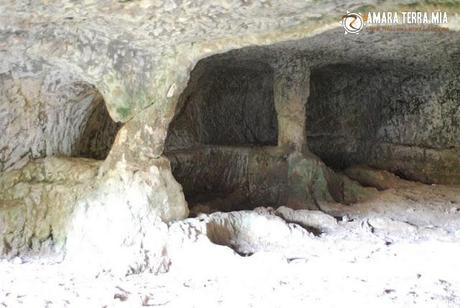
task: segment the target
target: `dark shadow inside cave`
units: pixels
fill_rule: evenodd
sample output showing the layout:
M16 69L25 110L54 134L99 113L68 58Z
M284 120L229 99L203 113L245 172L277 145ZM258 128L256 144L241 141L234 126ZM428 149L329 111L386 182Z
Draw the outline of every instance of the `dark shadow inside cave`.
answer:
M81 85L82 88L78 96L70 101L74 107L69 117L74 118L76 132L72 142L71 156L89 158L100 160L105 159L109 153L118 131L123 124L113 121L108 111L103 97L92 85Z
M399 60L369 63L357 61L322 65L312 69L310 77L310 94L307 105L308 110L306 125L309 149L317 155L330 167L342 170L355 165L367 165L392 172L403 178L428 183L454 183L459 180L445 175L450 168L456 166L454 156L449 149L455 149L458 142L454 132L459 130L455 114L458 107L458 73L448 68L441 69L437 66L426 63L414 64Z
M273 93L273 71L269 65L254 61L241 63L229 61L215 61L210 60L200 62L192 73L188 88L184 92L180 99L181 110L171 125L166 143L167 151L194 147L198 145L239 146L277 146L277 121Z
M191 75L191 79L179 102L180 109L170 126L165 152L170 160L175 178L182 184L186 198L191 206L211 202L213 207L225 210L252 208L253 198L250 193L248 177L249 176L252 153L276 146L278 135L278 126L273 93L273 70L269 65L256 61L216 60L212 57L199 62Z
M116 135L122 124L113 121L109 114L102 96L100 94L96 94L89 108L86 120L82 122L81 134L75 144L73 152L73 156L77 156L102 160L105 159L110 151Z
M362 162L369 155L368 151L377 139L378 130L390 115L386 112L385 107L396 94L396 84L402 76L395 78L389 83L387 79L392 76L384 73L385 67L392 66L383 64L372 66L361 63L339 63L337 64L329 64L312 69L310 75L310 95L307 103L308 109L306 125L308 142L310 150L320 157L327 165L335 169L343 169ZM408 71L405 75L412 73Z
M363 33L356 37L344 36L335 29L320 35L305 39L264 46L254 46L233 50L200 60L191 73L189 83L179 99L175 117L170 125L164 152L171 162L174 177L181 184L190 207L201 206L204 213L207 206L223 211L250 209L260 206L276 207L292 203L292 198L315 203L313 186L317 185L318 199L327 199L322 192L329 190L345 196L341 175L319 166L321 161L333 169L347 172L347 168L358 166L388 171L406 179L425 183L460 184L459 125L460 80L458 49L459 38L451 33L400 33L393 35L386 33ZM293 151L302 158L288 162ZM318 181L321 172L327 175ZM385 51L392 45L390 54ZM421 42L432 42L426 46ZM302 203L299 208L308 207Z

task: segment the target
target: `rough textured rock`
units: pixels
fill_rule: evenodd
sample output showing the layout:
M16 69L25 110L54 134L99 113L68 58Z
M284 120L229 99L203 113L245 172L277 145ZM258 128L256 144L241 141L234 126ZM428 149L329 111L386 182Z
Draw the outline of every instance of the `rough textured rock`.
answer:
M372 229L372 232L378 236L385 239L393 238L397 236L401 238L409 239L415 236L417 231L417 227L408 223L387 218L378 217L374 218L370 218L367 222Z
M69 74L73 74L75 78L95 86L103 96L108 106L109 112L115 120L126 120L135 117L124 129L132 137L139 133L142 139L130 138L123 150L115 151L110 160L119 160L121 152L125 152L127 159L155 157L161 153L168 124L175 111L177 101L188 80L189 73L197 61L206 56L232 49L256 44L263 45L306 37L332 27L337 27L337 17L342 15L346 9L371 9L377 1L366 1L366 7L349 0L339 7L335 1L322 4L300 1L291 2L289 6L283 3L227 1L217 4L211 4L204 1L180 4L173 1L155 4L144 1L132 1L112 3L105 2L94 5L69 2L48 4L22 2L14 3L2 2L2 37L3 41L1 73L15 73L24 72L29 75L62 80ZM435 6L424 2L411 1L411 9L447 9L452 12L449 26L456 28L456 8L448 5ZM403 9L408 8L393 1L378 1L379 9ZM354 44L360 38L352 38L347 45ZM45 76L47 71L52 71L55 77ZM53 19L55 23L45 23ZM323 57L320 53L314 57ZM145 107L151 107L140 113ZM326 50L321 45L319 50Z
M184 106L170 126L168 138L166 142L167 149L175 149L185 145L189 147L193 144L237 145L277 145L277 119L274 105L273 90L273 71L269 65L260 62L238 63L238 61L220 62L212 62L212 58L207 61L201 61L199 65L205 68L197 67L191 77L190 85L182 95L180 104Z
M358 188L359 184L337 175L307 149L306 130L306 108L309 91L309 68L302 58L285 58L293 52L285 50L290 44L264 48L255 47L214 56L199 62L191 74L191 79L179 101L179 109L169 128L165 151L172 163L174 175L183 186L187 199L194 205L199 204L202 211L209 212L212 208L223 210L249 209L261 206L274 206L287 205L294 208L319 209L319 202L341 202L350 203L369 196L365 189ZM277 146L267 146L265 140L269 140ZM259 54L267 55L266 59L260 59ZM252 74L249 83L248 72ZM210 201L215 199L214 206Z
M0 130L1 179L7 189L0 191L2 207L18 206L22 215L32 209L31 219L12 228L26 226L26 233L13 236L22 239L6 250L23 249L25 240L34 236L28 231L50 203L65 204L63 208L51 208L51 212L69 209L73 213L63 214L69 241L69 259L82 253L75 243L81 241L86 247L84 260L91 259L91 254L111 264L110 256L119 250L125 265L141 271L145 264L159 264L150 259L161 258L161 227L151 227L158 216L167 221L186 217L188 211L181 189L173 177L167 160L163 155L169 125L180 109L180 97L186 87L193 67L203 58L234 49L255 45L261 46L228 53L222 56L263 62L273 68L275 91L286 85L293 87L285 92L273 93L275 108L283 116L278 118L278 143L295 150L299 164L289 176L300 170L300 179L320 179L315 183L300 183L304 190L311 186L319 191L311 194L329 200L337 195L336 186L331 190L329 183L338 181L324 165L309 161L304 132L297 129L304 127L308 108L303 105L307 88L285 78L292 67L289 63L301 63L300 81L306 81L311 67L327 62L339 62L407 57L425 64L433 59L421 56L438 54L420 52L411 48L429 41L440 50L446 50L446 60L458 56L456 33L429 34L411 37L399 37L389 45L386 34L371 34L345 39L341 29L323 32L338 27L338 19L346 10L367 9L378 3L380 9L449 9L452 13L450 27L459 30L457 8L448 4L437 5L423 1L405 1L402 5L395 1L337 2L293 1L289 3L268 1L173 1L154 2L140 1L103 1L99 3L7 1L0 2ZM94 157L103 158L118 126L112 122L124 122L106 159L97 170L98 177L84 177L76 184L66 182L84 169L94 172L96 163L85 159L65 160L66 169L77 168L77 174L35 181L49 162L48 158L24 164L31 158L57 155L86 156L96 148ZM105 115L100 138L92 123L94 109L100 110L102 97L112 121ZM112 241L104 241L99 231L90 232L96 223L114 232ZM273 141L273 131L255 134L258 139ZM81 134L89 133L91 140L104 139L103 144L81 141ZM293 98L294 105L283 110L282 98ZM145 242L152 232L158 235L156 243ZM20 176L18 182L11 179L32 170L30 177ZM300 195L304 200L312 200L310 194ZM49 231L40 236L40 240L49 238ZM393 53L388 53L388 47L398 46ZM84 149L75 149L74 144L83 145ZM330 42L337 42L337 48L331 48ZM32 199L34 204L31 209L26 206ZM301 112L290 118L289 112ZM282 42L279 46L262 47ZM126 230L119 227L127 222Z
M107 156L120 126L112 120L107 112L105 103L99 92L91 85L73 80L73 76L64 76L57 80L53 78L55 72L38 72L34 75L35 63L26 63L25 67L32 66L32 71L22 72L17 74L9 73L0 74L0 129L3 133L0 139L0 171L9 170L23 166L31 159L56 155L79 156L90 158L103 159Z
M161 276L146 272L138 275L116 276L113 272L89 273L85 267L70 272L67 264L44 265L43 261L22 263L20 257L12 261L0 260L1 281L9 282L0 284L1 301L8 307L45 305L85 307L89 306L140 307L151 305L171 308L195 306L200 307L215 307L230 305L234 307L268 307L343 306L344 301L356 307L366 307L371 302L377 306L432 307L458 306L460 302L459 290L460 280L456 269L459 265L460 213L451 211L452 204L445 203L446 198L460 205L460 194L451 187L416 184L415 187L379 192L386 204L366 203L340 208L347 219L339 219L336 230L315 237L301 228L268 216L273 214L275 209L263 208L251 213L215 215L215 223L225 222L218 229L228 230L231 223L235 230L222 234L242 234L229 240L239 246L238 240L248 238L243 247L254 245L249 251L257 251L250 256L242 257L229 247L212 243L207 236L208 215L169 223L167 253L171 270ZM293 234L305 234L296 242L292 236L281 239L276 234L263 232L264 241L244 235L253 229L262 234L260 223L266 224L282 233L291 228ZM404 195L410 192L411 199L389 198L389 195ZM421 215L435 219L415 223L414 219ZM360 213L379 213L379 219L358 215ZM293 215L311 213L304 210L292 211ZM407 211L415 203L420 206L413 212ZM46 292L37 286L46 285ZM286 248L287 241L292 249Z
M257 251L266 249L272 245L279 245L283 243L285 239L290 237L292 232L284 223L283 221L273 216L264 216L252 213L243 214L240 212L221 217L211 217L211 221L207 225L207 231L211 241L216 244L223 245L231 247L242 254L251 254Z
M13 257L19 255L29 255L62 253L65 245L68 227L71 221L76 199L83 197L87 190L87 181L92 180L96 177L100 162L87 160L82 163L81 160L71 159L46 158L29 164L20 170L4 173L0 179L0 206L2 215L0 215L0 250L6 257Z
M285 207L281 207L276 210L276 214L283 218L285 221L298 224L303 227L307 229L312 229L318 232L330 232L336 230L338 227L337 220L333 217L323 212L319 211L299 210L295 210Z
M240 254L249 255L258 252L274 250L279 250L289 247L293 243L298 242L305 238L311 236L308 231L294 224L287 223L282 219L274 215L257 213L252 211L239 211L241 212L219 213L211 214L206 220L206 227L205 232L210 241L216 244L230 247Z
M377 242L384 246L405 242L432 240L453 241L458 240L458 227L460 223L460 212L455 209L460 203L459 187L442 186L436 187L415 182L410 186L404 185L395 189L377 192L372 200L358 202L351 206L343 206L331 203L325 206L323 211L301 209L295 210L284 206L276 209L269 207L260 207L250 211L233 211L226 213L199 214L196 218L191 218L169 224L170 237L176 239L170 243L173 247L189 242L209 242L230 247L239 254L246 255L263 252L277 252L290 259L302 258L303 254L311 255L319 240L332 241L335 247L342 241L353 240L358 247L366 240ZM171 247L180 254L180 249ZM447 204L445 200L450 200Z
M6 172L2 176L0 182L0 202L2 213L0 220L0 249L4 255L11 258L18 255L33 257L46 254L63 257L73 266L92 265L87 267L88 272L105 269L123 273L136 272L145 270L156 271L164 270L163 255L165 224L160 220L167 221L188 215L183 195L177 193L180 187L171 175L169 163L166 159L158 159L146 169L130 169L120 161L115 170L101 172L101 161L69 158L48 158L29 163L22 169ZM168 204L162 208L156 204Z
M253 66L257 63L264 62L272 67L274 74L274 96L278 119L278 144L301 149L306 146L333 168L345 168L355 164L368 164L378 168L387 169L404 177L429 183L458 183L459 158L457 131L459 127L458 122L458 49L459 40L457 32L425 33L362 33L358 36L339 36L340 30L331 30L311 38L266 46L249 47L221 54L200 62L197 66L216 63ZM192 80L188 87L196 87Z
M131 169L121 161L116 168L101 175L98 185L89 192L85 197L78 200L69 226L66 250L66 261L80 266L86 262L92 264L91 269L95 270L106 269L123 273L136 273L146 270L156 272L167 270L164 247L166 239L166 226L164 222L187 217L188 213L183 195L176 192L182 190L171 174L169 162L164 158L160 158L151 163L144 169Z
M269 206L276 207L283 205L298 209L306 208L313 209L319 209L322 202L341 202L347 204L370 198L375 193L375 189L361 187L359 183L351 180L344 176L335 173L314 155L295 152L291 153L279 147L249 147L196 146L192 148L173 151L167 153L167 157L170 159L174 176L183 186L185 195L192 206L200 206L200 209L194 209L194 212L224 211L244 209L251 209L261 206Z
M355 164L369 164L376 167L390 170L410 179L431 183L441 183L450 184L459 183L460 147L458 136L460 132L460 95L459 90L458 51L453 50L445 55L438 55L439 45L431 47L413 47L432 59L414 59L401 50L399 55L387 62L383 61L369 63L365 61L324 65L313 70L311 76L311 94L309 98L308 127L308 135L310 148L330 165L336 168L343 168ZM451 41L438 40L440 45L449 45ZM411 38L401 34L401 40Z
M365 166L354 166L344 170L345 175L365 186L369 186L377 188L379 190L383 190L393 188L410 186L412 182L406 181L391 173L387 171L383 170L379 170Z

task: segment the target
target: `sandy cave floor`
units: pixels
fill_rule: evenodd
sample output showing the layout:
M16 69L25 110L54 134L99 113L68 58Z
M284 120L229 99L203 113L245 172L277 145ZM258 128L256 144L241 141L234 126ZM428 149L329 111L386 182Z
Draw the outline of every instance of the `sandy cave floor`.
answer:
M246 246L255 246L253 255L243 256L227 246L214 244L205 236L190 236L193 225L207 219L208 215L171 224L170 229L186 239L178 250L172 251L170 272L158 275L147 273L123 277L104 272L94 276L85 272L84 268L77 272L72 272L63 264L46 264L46 261L23 262L19 259L0 261L0 307L216 307L460 307L460 187L416 184L408 187L383 191L370 201L350 206L324 205L331 216L323 216L329 225L321 235L313 235L297 224L283 222L293 234L292 241L277 237L262 240L258 237L265 231L258 229L254 238L243 238ZM235 215L239 217L266 215L273 209L258 208L255 212L215 213L211 215ZM252 224L245 222L243 227L252 230ZM337 223L330 224L332 215L337 219ZM267 238L275 233L266 230Z

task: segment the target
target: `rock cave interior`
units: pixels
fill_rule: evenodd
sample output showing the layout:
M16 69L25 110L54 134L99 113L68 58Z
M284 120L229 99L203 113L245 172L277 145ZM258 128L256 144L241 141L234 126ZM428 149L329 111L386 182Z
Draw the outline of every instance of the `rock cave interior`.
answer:
M357 35L343 33L336 20L344 8L335 1L291 1L291 7L276 1L223 1L222 6L206 1L141 1L107 1L105 6L71 1L61 7L59 1L0 3L0 307L146 307L334 307L346 305L353 307L407 307L460 307L460 60L459 12L456 4L445 6L453 12L452 25L429 31L374 31L372 26ZM436 1L415 1L423 9ZM366 1L389 4L393 1Z
M355 166L364 166L388 171L405 180L422 182L428 184L458 184L458 116L458 51L452 52L449 58L440 55L450 48L456 49L457 38L425 34L364 34L354 40L333 38L333 31L316 37L266 46L244 48L209 57L200 61L192 72L188 85L180 97L175 117L169 127L164 152L171 162L173 174L182 187L192 213L211 210L229 211L255 208L259 206L276 207L289 204L293 207L315 208L315 196L299 201L296 195L298 178L292 170L298 162L291 158L294 152L324 162L327 166L323 166L331 195L335 201L344 201L343 180L333 179L334 173L345 174L364 185L373 186L351 169ZM430 46L419 44L420 40L430 41ZM392 54L384 53L385 48L391 46ZM352 45L365 43L359 50Z

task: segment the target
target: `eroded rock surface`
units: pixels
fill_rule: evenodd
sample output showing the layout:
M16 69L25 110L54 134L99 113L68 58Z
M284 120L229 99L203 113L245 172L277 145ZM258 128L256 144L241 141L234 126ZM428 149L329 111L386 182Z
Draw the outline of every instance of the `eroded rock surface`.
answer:
M61 253L64 249L67 235L67 229L71 222L76 200L83 197L87 192L87 181L91 181L96 177L100 162L94 161L84 161L71 159L47 158L29 164L22 169L3 174L0 180L0 206L2 214L0 218L0 232L1 236L0 249L3 255L11 258L20 255L29 255Z
M404 305L411 307L456 305L460 303L459 291L460 281L456 269L460 266L458 258L459 249L460 203L460 189L441 185L435 187L421 184L378 192L377 200L362 202L347 207L330 205L329 213L285 208L259 208L253 211L205 214L156 227L154 241L145 244L150 248L164 242L162 257L156 258L168 272L158 276L146 271L138 275L120 275L112 271L102 271L96 275L88 270L90 263L85 263L83 267L71 268L66 263L45 265L40 262L25 262L19 257L10 262L5 260L0 261L1 281L8 282L0 284L1 302L8 306L44 304L50 306L69 307L90 305L132 307L155 305L170 307L187 306L191 303L200 306L244 305L283 307L287 303L293 306L314 305L341 305L344 299L360 307L371 301L385 306ZM324 231L320 234L311 232L304 226L313 226ZM39 284L46 285L48 293L36 288ZM306 286L315 292L305 292Z
M105 159L110 150L120 125L114 122L108 114L105 103L100 93L92 85L76 80L73 75L56 76L57 73L45 67L40 70L31 63L25 63L25 67L32 66L33 71L15 73L11 71L0 74L0 129L2 133L0 140L0 172L19 168L25 165L29 160L52 156L76 156L99 159Z
M431 48L415 42L414 51L419 47L426 59L420 56L414 58L402 49L400 58L380 62L331 64L314 70L311 77L311 95L309 99L308 131L311 149L333 167L342 168L355 164L367 164L397 173L409 179L432 183L459 184L460 149L459 140L460 119L459 74L458 68L459 58L458 50L445 53L438 46ZM458 38L455 36L450 39L444 37L438 43L449 45ZM400 34L401 40L413 38Z
M308 134L310 85L314 83L315 69L331 63L339 65L360 63L358 70L372 62L396 63L404 57L413 61L402 66L419 68L428 63L433 64L419 75L415 86L429 85L436 95L433 99L424 94L414 101L416 108L389 113L377 131L379 140L392 143L385 160L380 166L429 182L458 183L458 155L454 127L457 123L457 94L458 32L396 35L389 41L388 34L380 33L344 38L337 19L348 10L387 9L445 9L451 11L450 28L459 30L458 7L447 4L438 5L424 1L369 1L364 3L352 1L290 1L289 5L280 1L162 1L153 3L147 1L57 2L3 1L0 6L0 184L1 231L3 252L9 256L53 250L75 260L99 259L97 266L117 267L124 272L157 271L165 266L163 262L164 223L187 217L188 211L181 186L174 179L165 150L166 139L174 118L179 120L181 108L185 106L188 80L193 86L192 70L201 59L220 54L203 62L222 61L225 69L202 77L208 82L224 74L232 77L212 85L210 98L234 103L234 92L252 114L234 108L233 116L225 117L225 109L219 106L204 104L206 112L220 114L219 122L207 113L199 121L208 131L200 142L222 145L220 136L235 138L231 142L276 146L276 156L265 149L246 149L237 153L220 149L222 156L216 158L218 167L200 175L196 166L187 165L192 160L207 161L208 149L180 154L172 167L182 173L184 190L205 189L227 170L228 178L221 178L222 186L243 186L258 203L285 200L290 207L318 209L322 203L362 201L376 192L334 172L308 150L315 142ZM411 132L419 127L412 118L402 143L392 144L399 136L395 132L412 112L423 117L433 109L440 119L423 121L433 128L414 139ZM392 79L394 69L386 71L381 78L396 83L415 70L411 68ZM446 80L441 83L437 66L450 69ZM229 120L246 123L249 130L243 130ZM445 135L443 140L428 136L430 132ZM385 143L378 143L372 151L378 154ZM229 130L223 135L215 130L223 125ZM178 134L180 142L190 140L189 135ZM248 91L261 91L244 97L243 87ZM435 73L427 82L422 73ZM407 152L407 140L411 149L420 147L424 149ZM187 170L193 170L195 179L187 177ZM75 158L50 158L58 155L79 157ZM333 152L343 153L342 149L333 145ZM402 91L404 100L413 92ZM342 75L334 85L343 85ZM102 161L89 160L83 157L106 159ZM405 89L414 86L409 82L403 84ZM373 100L366 106L379 107ZM229 165L229 157L235 157L235 163ZM119 255L119 264L110 256ZM234 70L235 58L241 65ZM427 46L423 51L413 46ZM412 163L401 163L411 157ZM194 102L207 103L193 97ZM443 51L435 54L433 47Z
M55 157L31 162L21 169L4 173L1 178L0 202L2 214L0 221L1 240L0 246L3 256L10 258L17 256L29 258L46 255L62 259L65 255L67 262L77 267L86 264L89 271L105 269L123 273L136 272L145 270L156 271L164 270L162 251L165 244L165 225L162 221L168 221L188 215L183 195L175 193L180 187L171 175L169 163L166 159L158 159L146 169L131 170L121 163L113 170L102 172L100 161L86 159L60 158ZM152 206L156 204L172 204L166 207Z
M413 185L410 181L406 181L395 175L385 170L380 170L366 166L360 165L362 166L353 166L344 170L344 172L347 176L365 186L375 187L379 190L384 190L394 188L403 187L407 187Z

